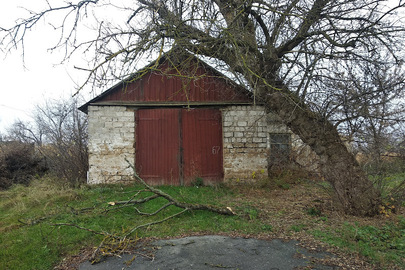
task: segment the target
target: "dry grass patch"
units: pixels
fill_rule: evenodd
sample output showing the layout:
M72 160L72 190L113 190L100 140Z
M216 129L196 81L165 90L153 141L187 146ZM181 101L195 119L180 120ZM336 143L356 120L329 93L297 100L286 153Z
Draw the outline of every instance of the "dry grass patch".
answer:
M281 186L275 186L264 188L256 186L238 186L233 188L239 196L233 199L235 204L246 204L257 211L257 219L264 225L271 227L271 231L265 233L274 238L296 239L301 241L304 246L316 249L321 248L339 255L343 260L339 260L339 264L346 260L347 264L343 269L353 267L357 269L402 269L400 265L405 265L405 213L404 208L399 209L398 213L387 216L383 215L370 218L349 216L344 214L336 208L332 200L332 193L325 182L305 180L289 184L288 189ZM335 260L334 265L339 265Z

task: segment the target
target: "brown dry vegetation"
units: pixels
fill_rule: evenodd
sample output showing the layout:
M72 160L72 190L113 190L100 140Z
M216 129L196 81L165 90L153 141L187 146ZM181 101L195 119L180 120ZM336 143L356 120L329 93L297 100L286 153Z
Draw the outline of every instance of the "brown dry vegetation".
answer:
M240 186L236 188L240 195L235 199L235 203L249 202L252 207L258 209L258 218L264 224L271 224L272 228L272 232L261 233L253 237L264 238L271 238L294 239L299 240L303 246L312 250L325 250L339 256L336 258L331 258L328 264L336 266L340 269L381 269L380 266L370 264L368 259L355 252L353 253L338 248L323 242L315 238L309 231L319 230L324 231L340 229L345 223L354 224L358 226L372 226L380 228L388 222L396 223L397 215L404 215L405 212L403 208L398 211L396 215L369 217L357 217L345 214L333 203L331 195L334 194L319 181L305 181L297 183L284 183L285 186L276 186L273 182L270 187L244 186ZM385 269L404 269L397 265L386 266Z

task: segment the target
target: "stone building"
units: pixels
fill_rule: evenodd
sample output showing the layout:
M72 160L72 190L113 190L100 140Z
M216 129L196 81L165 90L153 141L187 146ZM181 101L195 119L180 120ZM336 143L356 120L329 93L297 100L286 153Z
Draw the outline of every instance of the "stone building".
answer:
M133 172L128 163L133 164L138 175L151 184L189 185L198 180L208 184L213 184L225 181L251 181L268 177L268 170L281 164L292 163L312 170L316 169L315 155L284 125L278 120L277 116L266 111L265 107L254 102L250 92L239 86L204 62L194 57L174 54L163 56L143 69L78 108L89 115L89 161L88 184L133 182Z

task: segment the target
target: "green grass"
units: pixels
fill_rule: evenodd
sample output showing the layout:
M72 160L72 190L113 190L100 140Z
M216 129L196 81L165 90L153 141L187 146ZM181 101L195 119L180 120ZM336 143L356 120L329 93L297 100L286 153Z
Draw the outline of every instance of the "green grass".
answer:
M181 211L172 205L154 217L140 216L133 207L112 210L115 206L110 206L108 202L128 200L143 187L137 186L123 186L115 185L85 186L74 189L56 184L52 178L34 181L30 187L16 186L9 190L0 192L0 269L51 269L67 255L76 254L84 247L99 245L104 237L87 231L68 226L53 226L58 223L70 223L96 231L123 235L136 226L162 219ZM222 187L206 187L197 185L193 187L159 187L165 192L182 202L211 205L221 207L230 207L237 212L238 216L225 216L205 211L188 212L159 224L140 229L131 237L159 237L176 236L193 233L239 233L248 235L269 234L275 236L280 235L309 234L329 244L350 252L358 252L383 269L392 264L403 265L405 256L405 218L399 215L384 222L380 217L375 218L375 223L357 223L355 219L344 222L331 216L325 215L316 205L302 209L302 216L287 220L289 208L285 208L285 196L271 198L282 208L263 209L258 206L256 192L246 197L241 190ZM167 202L163 199L158 199L137 207L141 212L154 212ZM292 184L290 191L280 188L277 192L288 194L298 185L299 190L310 188L312 193L322 192L318 185L302 184ZM152 193L142 193L138 196L145 197ZM264 192L269 189L260 189Z
M182 209L171 206L157 215L151 217L138 215L133 207L129 207L105 212L105 210L114 208L108 202L130 199L132 195L142 188L138 186L106 186L86 187L79 189L73 189L56 186L47 181L36 181L29 187L16 186L7 191L0 192L0 269L50 269L61 260L63 256L77 252L84 246L98 245L103 238L87 231L67 226L53 226L58 223L72 223L92 230L113 233L117 235L123 235L135 226L159 220L178 212ZM201 232L231 232L235 230L246 233L258 231L262 224L250 221L243 216L228 217L205 211L193 211L181 215L166 222L142 229L132 236L143 237L152 236L159 237L180 235L184 233ZM224 201L234 194L224 188L206 187L161 187L161 189L181 201L192 203L210 204L225 207L220 201ZM141 212L153 212L160 208L166 201L162 199L157 199L139 207ZM145 193L140 196L146 196L152 193ZM79 211L86 208L92 211ZM37 220L46 216L45 220ZM37 223L34 225L23 225L28 224Z
M361 225L354 223L345 222L338 228L335 227L324 230L312 230L311 233L316 237L330 244L347 250L356 252L370 259L373 263L383 265L393 263L397 265L403 265L405 256L405 218L402 216L398 216L396 222L388 222L384 225L380 227L369 225Z
M369 178L372 182L373 181L376 187L379 188L382 194L383 198L390 198L395 197L395 199L400 201L398 202L405 206L405 200L401 191L403 191L405 187L404 183L405 181L405 172L389 172L385 173L370 175Z

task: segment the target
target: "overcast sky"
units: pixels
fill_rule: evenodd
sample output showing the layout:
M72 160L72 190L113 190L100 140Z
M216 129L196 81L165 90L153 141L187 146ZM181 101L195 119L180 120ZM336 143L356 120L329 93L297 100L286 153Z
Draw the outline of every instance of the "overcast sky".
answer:
M25 63L23 63L22 52L21 48L11 51L7 56L0 49L0 134L6 133L6 128L18 119L25 121L30 121L34 105L40 105L44 100L64 98L68 97L75 92L77 84L83 83L86 75L81 71L75 70L72 66L85 66L83 56L78 55L68 63L61 65L59 64L62 59L62 54L57 52L51 54L47 49L56 44L58 37L47 22L40 21L36 27L28 34L25 43ZM46 0L10 0L6 1L2 1L0 11L0 26L4 28L11 27L17 18L28 17L29 13L21 7L37 11L39 11L46 7ZM95 95L82 90L82 93L87 100ZM56 6L58 2L63 4L64 0L51 0L50 3ZM111 15L111 9L104 10L104 14ZM391 0L387 2L396 3L399 0ZM113 0L116 2L125 2L125 0ZM127 1L130 5L133 1Z
M83 72L78 71L73 68L74 64L81 61L78 57L69 63L62 65L59 64L63 54L57 52L51 53L47 50L57 41L55 35L52 36L52 29L45 22L41 22L28 34L25 44L25 63L23 61L21 48L17 49L6 55L5 52L0 51L0 134L4 134L7 127L11 125L17 118L26 121L30 120L34 106L40 104L47 99L53 99L66 98L74 92L77 83L83 82L84 78ZM43 0L13 0L11 1L2 1L0 12L0 26L3 27L11 26L16 18L24 17L28 17L28 12L20 7L26 7L38 11L47 3Z

